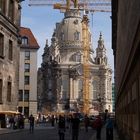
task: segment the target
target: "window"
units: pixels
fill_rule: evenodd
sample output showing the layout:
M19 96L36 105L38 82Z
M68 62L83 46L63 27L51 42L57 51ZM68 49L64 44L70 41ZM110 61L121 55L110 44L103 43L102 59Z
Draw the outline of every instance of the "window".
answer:
M24 81L25 79L24 83L25 85L29 85L30 81L30 77L29 76L25 76L25 77Z
M65 40L64 39L64 33L62 31L60 35L61 41Z
M2 102L2 79L0 79L0 105Z
M18 111L22 113L22 107L18 107Z
M24 93L24 101L29 101L29 90L25 90Z
M78 85L78 99L82 99L83 97L83 81L81 80L79 80Z
M25 60L30 60L30 51L25 51Z
M76 56L76 62L81 62L81 54L79 52Z
M28 117L29 115L29 107L24 107L24 113L25 117Z
M27 45L28 43L28 38L26 37L22 37L22 45Z
M77 53L73 54L70 58L69 61L80 62L81 62L81 53Z
M5 14L5 0L0 0L0 12L1 12Z
M92 83L93 87L93 99L97 99L98 87L97 81L94 80Z
M9 52L8 56L9 60L12 60L13 58L13 43L10 39L9 41L9 50L8 54Z
M80 32L76 31L74 34L74 40L80 40Z
M0 57L3 58L4 56L4 35L0 33Z
M52 87L52 80L49 80L48 83L48 88L51 89Z
M69 81L67 79L63 79L62 83L63 87L63 92L62 99L64 99L68 98L68 93L67 95L69 86Z
M11 21L15 20L14 19L14 1L13 0L9 0L9 7L8 16Z
M10 102L11 102L11 82L8 82L7 87L7 101Z
M100 58L97 58L97 64L100 64Z
M23 101L23 90L19 90L19 101Z
M29 72L30 70L30 64L29 63L25 63L25 72Z

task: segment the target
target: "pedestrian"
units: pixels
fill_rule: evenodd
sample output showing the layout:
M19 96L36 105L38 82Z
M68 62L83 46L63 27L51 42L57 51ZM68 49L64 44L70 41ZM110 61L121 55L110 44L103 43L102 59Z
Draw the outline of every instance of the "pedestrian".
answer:
M97 140L101 140L101 133L102 125L102 121L100 115L98 115L94 123L94 127L96 130L96 138Z
M88 132L89 120L89 118L87 114L86 114L84 118L85 130L87 132Z
M9 119L10 129L13 128L14 124L14 117L11 115Z
M51 117L51 124L54 128L55 119L53 114Z
M30 127L29 129L31 134L32 133L34 132L34 118L32 114L31 114L29 118L29 121Z
M64 140L65 138L65 128L66 130L65 125L65 118L64 117L60 115L59 117L58 128L59 140Z
M72 140L78 140L79 132L80 119L79 118L77 114L75 114L77 113L73 114L73 116L71 120L72 136Z
M113 140L113 121L111 117L109 115L106 121L106 140Z
M108 115L108 110L106 109L103 117L104 121L104 124L106 124L106 121L109 114Z

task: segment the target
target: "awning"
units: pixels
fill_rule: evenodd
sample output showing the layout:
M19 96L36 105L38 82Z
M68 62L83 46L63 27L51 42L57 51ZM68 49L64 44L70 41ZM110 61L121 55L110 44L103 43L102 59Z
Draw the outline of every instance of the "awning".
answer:
M9 115L16 114L22 114L20 112L16 111L0 111L0 114L5 114Z

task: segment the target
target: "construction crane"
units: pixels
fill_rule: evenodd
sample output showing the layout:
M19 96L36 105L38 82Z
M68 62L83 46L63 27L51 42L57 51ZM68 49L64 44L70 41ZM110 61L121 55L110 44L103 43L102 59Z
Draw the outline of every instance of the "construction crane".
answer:
M84 11L88 13L89 12L93 13L94 12L111 12L111 0L29 0L29 6L53 6L54 9L64 10L66 11L74 9L76 9L80 11ZM88 26L89 21L88 16L84 14L83 16L82 25L82 32L83 50L83 113L88 114L89 112L89 85L90 73L89 56L90 47L89 40L89 24Z
M67 10L71 9L76 8L80 10L84 10L90 12L97 12L95 11L104 12L110 12L111 10L111 0L29 0L29 6L53 6L54 9L62 9L60 10L64 9Z
M88 15L83 15L82 24L82 32L83 48L83 113L88 114L89 114L89 83L90 75L89 60L89 48L90 50L89 44L90 40L89 42L89 30L88 32L89 27L88 26L89 20L87 16Z

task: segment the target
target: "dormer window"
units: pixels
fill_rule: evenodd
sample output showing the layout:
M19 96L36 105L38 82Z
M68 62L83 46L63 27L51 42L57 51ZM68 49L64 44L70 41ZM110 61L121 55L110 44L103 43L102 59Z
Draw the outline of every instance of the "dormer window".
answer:
M28 38L26 37L22 37L22 45L27 45L28 43Z
M76 31L74 34L74 40L77 41L75 40L80 40L80 32Z

